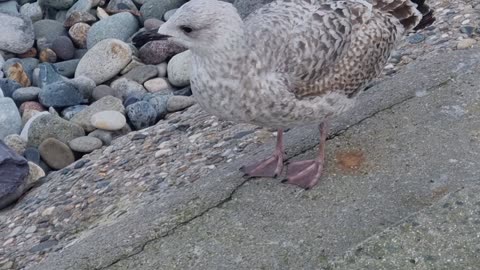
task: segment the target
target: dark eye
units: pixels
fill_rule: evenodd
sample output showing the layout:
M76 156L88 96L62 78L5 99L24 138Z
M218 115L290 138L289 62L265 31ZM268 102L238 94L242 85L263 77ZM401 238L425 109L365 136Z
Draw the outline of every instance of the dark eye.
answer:
M183 32L188 33L192 32L194 30L190 27L186 26L180 26L180 28Z

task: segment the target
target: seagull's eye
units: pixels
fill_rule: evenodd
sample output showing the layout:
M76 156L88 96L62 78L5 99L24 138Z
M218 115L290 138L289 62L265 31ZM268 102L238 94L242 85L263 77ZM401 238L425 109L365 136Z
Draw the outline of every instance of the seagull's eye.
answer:
M190 27L186 26L180 26L180 28L183 32L188 33L190 33L194 30Z

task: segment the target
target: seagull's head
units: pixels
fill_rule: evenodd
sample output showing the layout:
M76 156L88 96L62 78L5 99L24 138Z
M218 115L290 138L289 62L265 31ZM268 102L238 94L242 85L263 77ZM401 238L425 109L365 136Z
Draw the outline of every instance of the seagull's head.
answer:
M158 33L159 38L163 39L167 39L177 44L192 50L203 49L214 46L219 43L226 42L226 33L233 31L237 28L241 27L242 21L235 7L231 4L223 1L215 0L191 0L182 6L159 28Z

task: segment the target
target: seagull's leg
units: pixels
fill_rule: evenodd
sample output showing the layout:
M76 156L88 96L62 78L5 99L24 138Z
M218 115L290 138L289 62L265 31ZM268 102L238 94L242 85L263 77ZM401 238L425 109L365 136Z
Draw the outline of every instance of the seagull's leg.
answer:
M318 155L316 159L312 160L308 160L293 162L288 165L287 170L287 178L281 182L287 183L296 185L306 189L312 188L319 180L322 173L324 163L325 151L325 146L328 130L328 124L326 119L319 127L320 131L320 141Z
M272 156L266 159L259 161L249 165L243 166L239 169L247 176L254 177L275 177L279 175L282 171L283 167L284 154L283 135L283 130L278 128L277 137L277 142L275 150Z

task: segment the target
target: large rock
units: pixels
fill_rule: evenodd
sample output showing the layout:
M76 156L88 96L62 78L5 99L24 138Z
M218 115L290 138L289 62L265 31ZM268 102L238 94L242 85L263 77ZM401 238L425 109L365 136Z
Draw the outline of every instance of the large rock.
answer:
M169 61L167 69L168 79L172 85L179 87L183 87L190 84L191 64L191 53L189 50L182 53L176 55Z
M111 96L106 96L93 103L87 108L76 114L70 121L82 127L88 132L94 131L95 127L91 123L91 119L93 115L99 112L104 111L111 111L111 110L120 112L120 113L124 114L125 110L121 100L115 97Z
M151 18L162 19L164 14L168 11L173 9L178 8L182 5L188 1L186 0L147 0L142 6L140 10L141 13L143 17L142 19L145 20Z
M19 155L13 150L6 146L4 142L0 140L0 175L3 177L0 177L0 209L4 208L13 202L21 196L26 187L27 183L27 177L29 173L29 168L28 163L26 159Z
M75 161L74 155L71 149L63 142L54 138L48 138L42 142L39 147L39 151L42 158L48 166L54 169L61 169L69 165Z
M161 40L159 41L155 41L149 42L140 48L139 52L139 56L143 63L148 64L159 64L169 59L173 56L186 50L185 48L175 44L167 40Z
M24 53L30 49L33 46L35 37L31 19L23 15L16 16L8 13L0 13L0 50L8 51L9 52L19 54Z
M91 78L98 85L112 78L122 70L132 59L132 51L129 45L117 39L105 39L96 44L93 48L88 51L80 61L75 72L75 77L84 76Z
M54 83L47 85L43 87L39 94L39 100L41 104L47 107L65 107L82 104L83 99L83 95L73 84L63 81L59 81Z
M28 146L38 147L45 139L50 138L56 138L64 143L68 143L72 139L85 135L84 130L79 126L74 123L68 121L61 118L61 117L46 113L41 113L32 117L27 123L22 131L21 137L28 137Z
M120 40L125 41L136 32L138 31L139 27L137 19L130 13L126 12L122 12L111 16L96 23L92 25L88 33L87 38L87 48L89 49L99 42L103 40L112 38Z
M14 102L11 98L7 98L3 97L5 98L0 98L0 139L2 139L8 135L13 134L18 134L21 130L22 126L22 122L20 114Z

